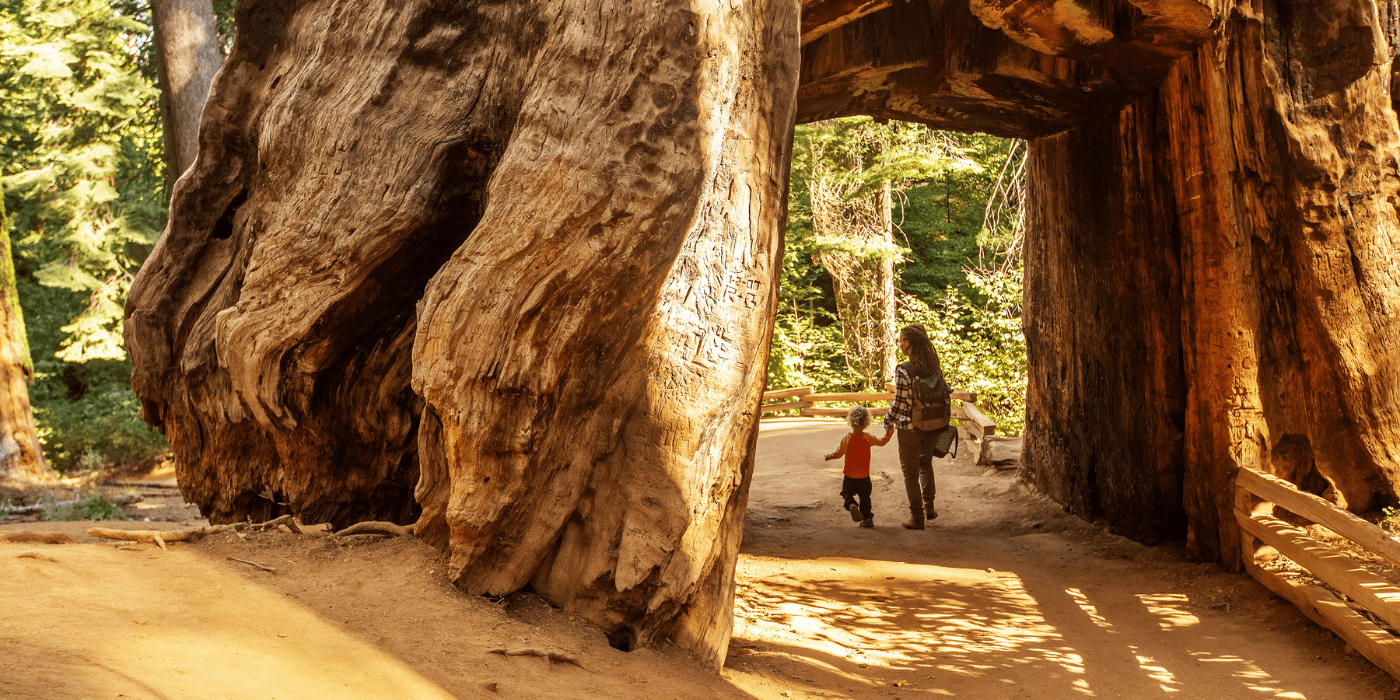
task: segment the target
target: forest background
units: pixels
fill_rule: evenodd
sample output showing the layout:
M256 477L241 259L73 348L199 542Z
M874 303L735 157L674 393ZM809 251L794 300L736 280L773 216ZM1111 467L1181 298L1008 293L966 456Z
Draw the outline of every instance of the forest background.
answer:
M133 464L165 452L165 440L142 423L121 333L122 308L131 280L165 225L169 189L179 173L171 155L169 93L164 89L150 0L0 0L0 239L0 255L13 259L10 316L23 316L15 341L27 345L35 425L50 467L65 473ZM769 367L768 388L814 385L819 391L854 391L881 387L892 369L894 329L908 323L924 323L940 353L951 386L979 393L979 404L1006 433L1018 433L1024 421L1025 345L1021 330L1021 205L1024 188L1023 143L981 135L940 132L917 125L854 118L797 126L779 309ZM232 45L234 0L212 2L220 52Z

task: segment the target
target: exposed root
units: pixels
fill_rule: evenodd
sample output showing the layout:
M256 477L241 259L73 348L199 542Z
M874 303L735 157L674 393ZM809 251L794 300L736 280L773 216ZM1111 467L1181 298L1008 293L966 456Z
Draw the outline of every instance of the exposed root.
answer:
M165 550L167 542L193 542L209 535L225 532L232 532L240 537L244 537L240 530L269 531L284 525L294 534L306 536L320 536L298 524L292 515L284 515L262 523L240 523L210 526L196 529L163 531L149 530L124 530L105 528L91 528L86 531L88 535L101 538L149 543L153 543ZM355 535L378 535L412 537L414 531L413 526L402 526L387 522L370 521L355 524L329 536L340 537ZM249 562L243 562L256 566L262 566Z
M568 663L585 670L589 670L573 655L557 651L552 651L528 647L513 649L499 648L491 649L486 653L499 654L507 657L526 656L540 657L555 663Z
M54 531L15 530L6 532L0 532L0 541L15 543L69 544L76 543L74 539L65 533Z
M300 535L304 534L296 522L292 515L283 515L273 519L253 526L262 531L274 529L280 525L284 525L294 534Z
M354 524L332 534L332 537L343 537L353 535L374 534L392 536L410 537L414 535L414 525L402 526L393 523L378 521L367 521Z

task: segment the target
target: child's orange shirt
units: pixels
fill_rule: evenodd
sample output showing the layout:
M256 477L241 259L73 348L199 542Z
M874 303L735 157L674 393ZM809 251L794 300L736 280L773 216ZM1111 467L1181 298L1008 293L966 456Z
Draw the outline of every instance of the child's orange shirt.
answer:
M847 443L844 466L844 476L852 478L869 478L871 446L864 433L850 435Z

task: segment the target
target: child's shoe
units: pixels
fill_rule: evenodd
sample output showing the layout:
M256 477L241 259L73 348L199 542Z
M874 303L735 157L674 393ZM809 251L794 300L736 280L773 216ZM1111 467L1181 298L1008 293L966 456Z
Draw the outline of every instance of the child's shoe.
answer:
M846 509L850 514L853 520L857 522L861 521L862 517L859 505L855 501L846 506Z
M860 527L865 528L873 528L873 518L864 518L860 523Z

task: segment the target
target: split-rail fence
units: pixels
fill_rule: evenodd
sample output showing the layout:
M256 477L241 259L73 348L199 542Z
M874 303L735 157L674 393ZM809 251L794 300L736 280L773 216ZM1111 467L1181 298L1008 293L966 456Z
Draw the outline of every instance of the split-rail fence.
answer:
M828 407L817 407L818 403L842 402L853 403L888 402L894 398L893 386L887 384L887 392L830 393L817 393L812 385L764 392L761 414L776 414L795 410L801 416L845 417L850 408ZM996 424L976 406L977 396L975 392L953 391L952 399L962 402L961 406L952 407L952 418L963 421L963 427L976 439L995 434ZM883 406L868 408L873 416L882 416L887 409Z
M1400 630L1400 588L1364 567L1340 549L1311 537L1306 530L1275 517L1274 505L1306 521L1318 524L1400 568L1400 542L1376 525L1362 519L1313 494L1300 491L1290 483L1268 474L1246 468L1239 470L1235 480L1235 517L1241 528L1242 558L1246 572L1274 593L1294 604L1309 618L1338 635L1383 670L1400 680L1400 639L1391 630ZM1330 588L1292 580L1264 566L1282 554Z

